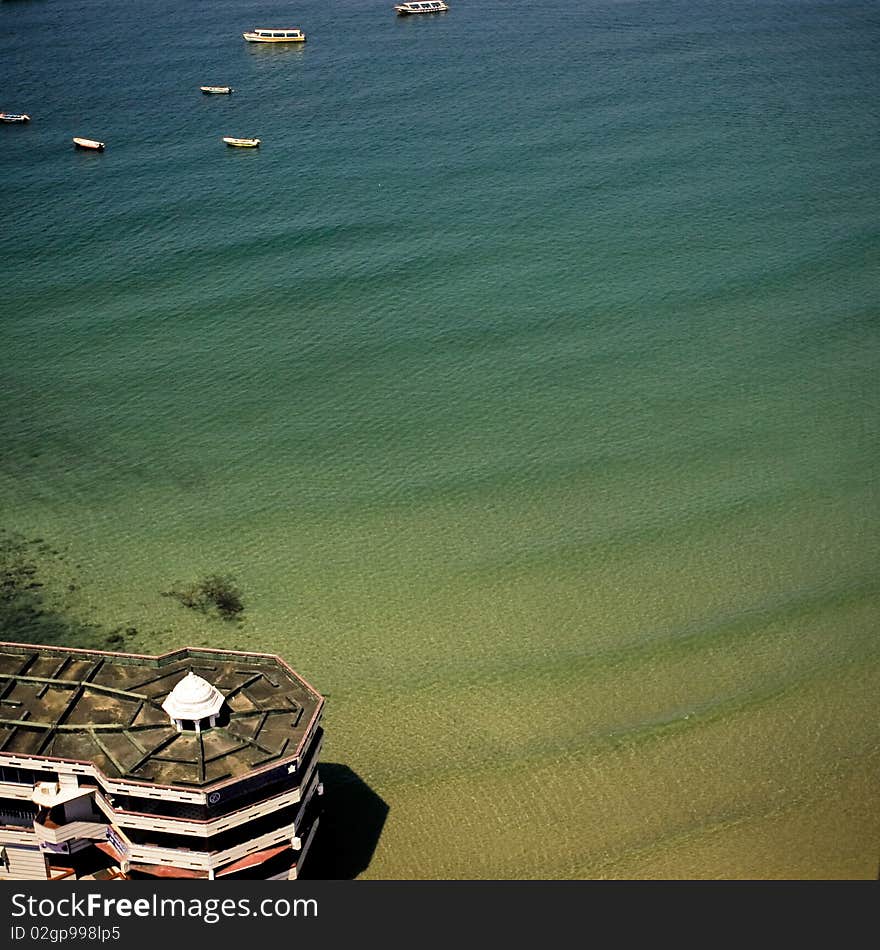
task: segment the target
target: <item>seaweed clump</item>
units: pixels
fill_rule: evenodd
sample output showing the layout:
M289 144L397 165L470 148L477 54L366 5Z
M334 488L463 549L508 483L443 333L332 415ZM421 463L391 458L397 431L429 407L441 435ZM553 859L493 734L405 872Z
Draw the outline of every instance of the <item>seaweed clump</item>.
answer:
M225 620L240 620L244 609L243 596L233 577L227 575L211 574L192 584L184 586L180 585L161 594L176 600L184 606L208 615L215 615Z

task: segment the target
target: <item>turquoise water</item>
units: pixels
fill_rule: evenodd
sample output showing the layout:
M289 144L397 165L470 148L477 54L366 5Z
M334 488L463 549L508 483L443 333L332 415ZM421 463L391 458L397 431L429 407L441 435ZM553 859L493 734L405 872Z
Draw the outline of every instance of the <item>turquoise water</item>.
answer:
M0 6L0 109L30 113L29 126L0 126L5 287L0 307L0 527L49 543L42 570L77 645L105 645L108 631L131 627L124 648L152 653L186 643L278 652L328 695L326 758L353 772L389 808L364 877L876 877L880 848L878 493L880 321L880 12L873 2L459 2L446 15L396 18L389 2L303 0L292 16L265 3L155 4L128 13L106 0L5 0ZM211 571L234 574L246 599L241 625L193 614L160 593ZM309 38L303 49L246 45L243 29L302 26ZM14 640L48 635L40 617L16 624ZM226 149L222 135L261 137L257 152ZM76 153L72 135L105 140L104 154ZM201 96L201 84L232 84L232 97Z

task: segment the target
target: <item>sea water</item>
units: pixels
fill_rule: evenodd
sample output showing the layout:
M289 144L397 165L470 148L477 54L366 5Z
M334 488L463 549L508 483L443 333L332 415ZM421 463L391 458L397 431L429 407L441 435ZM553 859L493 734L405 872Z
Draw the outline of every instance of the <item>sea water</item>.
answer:
M292 12L261 2L118 4L103 0L5 0L0 6L0 109L31 114L30 125L1 126L0 528L29 542L43 586L4 611L5 638L156 653L188 644L279 653L326 695L326 815L310 859L314 874L383 878L876 877L880 853L878 490L880 295L880 9L872 2L649 0L456 0L442 16L395 17L390 0L302 0ZM164 593L209 574L233 577L246 607L238 622L188 610ZM245 44L245 29L300 26L309 40L291 47ZM260 137L259 150L227 149L224 135ZM106 141L103 154L76 152L73 135ZM233 85L232 96L202 96L203 84Z

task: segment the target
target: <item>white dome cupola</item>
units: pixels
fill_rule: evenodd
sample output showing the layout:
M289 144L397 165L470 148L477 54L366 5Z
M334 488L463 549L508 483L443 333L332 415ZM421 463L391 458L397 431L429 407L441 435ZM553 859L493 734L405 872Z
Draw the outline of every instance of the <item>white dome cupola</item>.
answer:
M219 690L201 677L191 671L178 682L163 702L162 708L168 714L178 731L182 731L185 723L192 723L197 733L203 728L213 727L225 700Z

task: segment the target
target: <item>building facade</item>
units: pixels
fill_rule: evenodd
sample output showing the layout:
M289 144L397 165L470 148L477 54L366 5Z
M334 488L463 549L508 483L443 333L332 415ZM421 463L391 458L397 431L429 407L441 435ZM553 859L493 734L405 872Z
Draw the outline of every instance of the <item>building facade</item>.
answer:
M0 879L98 879L117 878L292 879L298 877L318 826L321 785L318 772L324 698L281 659L273 655L190 648L153 656L0 643Z

